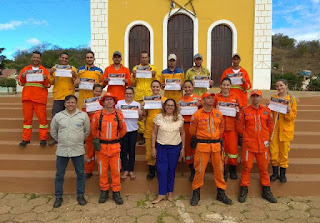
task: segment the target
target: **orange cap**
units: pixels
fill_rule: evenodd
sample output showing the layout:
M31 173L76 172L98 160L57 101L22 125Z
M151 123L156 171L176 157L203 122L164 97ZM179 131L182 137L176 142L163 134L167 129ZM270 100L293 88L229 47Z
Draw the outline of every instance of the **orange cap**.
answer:
M108 92L100 99L100 101L99 102L102 107L105 99L105 98L110 97L114 99L116 105L117 101L117 97L112 94Z
M254 95L262 96L260 95L262 95L262 91L260 90L255 89L251 91L251 96Z
M215 94L213 93L205 92L201 97L201 99L203 99L210 96L215 96Z

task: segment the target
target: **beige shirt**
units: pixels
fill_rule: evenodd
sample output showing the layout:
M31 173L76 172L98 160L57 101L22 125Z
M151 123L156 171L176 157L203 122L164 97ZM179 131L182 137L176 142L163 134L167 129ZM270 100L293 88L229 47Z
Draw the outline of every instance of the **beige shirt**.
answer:
M159 126L157 136L157 143L161 144L162 145L176 145L180 144L182 140L181 141L180 129L183 125L184 124L184 120L182 116L178 114L178 120L174 122L172 116L166 117L165 118L162 114L158 114L154 119L154 123Z

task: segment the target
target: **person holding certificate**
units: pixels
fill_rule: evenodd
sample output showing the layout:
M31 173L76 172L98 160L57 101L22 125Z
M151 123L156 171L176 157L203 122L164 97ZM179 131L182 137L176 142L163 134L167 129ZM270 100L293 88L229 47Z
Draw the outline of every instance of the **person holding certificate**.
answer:
M297 113L297 104L296 100L293 96L288 93L288 82L285 80L278 80L276 83L276 88L279 94L271 96L274 98L288 101L287 102L287 110L284 114L279 112L273 111L272 112L275 119L275 126L273 134L271 140L270 148L272 169L273 169L273 173L270 177L270 181L274 181L280 178L280 182L284 183L287 181L286 174L286 170L288 167L289 160L288 159L288 154L290 150L290 143L293 139L294 135L294 130L295 120ZM280 167L280 177L279 174L279 165Z
M225 130L223 134L223 144L225 156L225 160L224 177L227 181L227 170L226 165L230 165L229 166L230 179L236 179L238 178L237 174L236 169L238 162L237 163L238 153L238 134L236 128L236 121L237 123L236 117L238 113L239 107L243 107L240 103L237 95L231 92L230 93L231 81L228 77L222 80L220 87L222 91L215 95L214 102L214 107L220 111L223 115L225 126Z
M39 127L40 145L43 147L47 145L48 129L46 104L47 105L48 90L46 89L50 87L49 78L49 73L47 69L41 65L41 53L38 51L33 51L31 58L31 64L23 68L20 73L18 80L19 85L23 86L22 97L22 107L24 119L23 124L22 142L18 145L21 147L26 147L30 142L32 134L32 124L34 112L38 118L39 123Z
M178 104L180 107L180 113L183 117L184 118L185 140L185 161L189 166L190 170L190 174L189 181L192 182L194 178L195 173L194 164L194 158L195 150L191 148L190 144L191 140L191 136L189 131L190 127L191 118L194 112L197 111L199 106L201 106L201 97L193 93L194 88L193 86L193 82L190 80L186 80L184 83L183 87L185 94L179 101ZM195 108L193 111L192 109L190 114L187 110L185 114L183 111L184 107Z
M235 93L239 98L240 102L243 106L247 106L248 99L247 92L251 87L251 84L249 76L246 70L240 66L241 59L240 54L236 53L232 55L232 66L224 71L223 75L222 73L220 84L224 78L228 77L230 78L232 83L231 87L230 92Z
M126 125L127 129L127 134L120 140L122 141L121 146L121 151L120 155L122 166L123 173L121 177L124 180L128 175L132 180L136 178L134 172L135 156L135 152L138 130L138 120L142 118L143 113L141 109L140 103L133 100L134 96L134 88L128 86L125 90L125 99L121 100L117 102L116 108L122 111Z
M147 175L147 180L152 180L155 176L155 171L156 159L151 154L151 146L152 148L151 140L153 125L153 121L156 115L160 113L161 113L161 107L156 109L148 108L146 103L148 102L144 101L141 105L142 111L143 111L143 115L146 120L146 126L144 134L146 151L146 157L147 163L149 167L149 171ZM160 94L161 86L160 82L157 80L153 80L151 84L152 96L153 98L157 97L156 101L157 100L161 100L163 103L166 99L166 97L162 97Z
M142 52L141 53L140 60L140 64L135 66L132 71L131 78L131 83L134 88L135 86L135 95L134 100L140 103L140 105L143 101L143 97L146 96L151 96L152 92L150 87L153 80L157 80L160 81L160 75L156 66L150 64L149 59L149 53L145 51L144 51ZM140 140L137 144L141 145L145 144L145 140L143 136L145 129L145 120L143 119L139 121L138 122L139 127L138 132Z
M94 60L95 60L94 56L94 52L90 51L88 52L87 52L85 56L85 60L86 64L78 69L78 74L79 78L75 82L75 86L79 87L78 109L82 109L82 105L84 104L84 100L93 97L93 88L94 84L101 83L102 81L102 77L103 71L99 68L94 65Z
M130 72L128 68L124 67L121 63L122 59L122 53L118 51L114 51L112 59L114 63L105 69L103 76L103 86L104 86L108 85L107 92L116 95L118 100L123 100L125 97L125 87L131 85L131 81Z
M182 96L182 92L181 87L183 85L184 81L184 73L182 69L176 67L176 64L177 58L175 54L170 54L168 57L168 68L162 71L161 78L161 84L165 91L164 96L168 98L173 98L177 103Z
M193 58L194 66L186 71L186 80L189 80L194 81L194 88L193 93L198 95L202 95L203 93L207 92L208 89L206 88L212 87L214 83L214 81L210 79L211 76L209 70L206 68L202 66L203 58L201 54L195 54ZM200 84L199 86L197 82L197 81L195 81L195 77L197 79L205 78L203 77L207 77L209 79L206 81L198 81ZM203 86L203 84L204 83L208 86Z

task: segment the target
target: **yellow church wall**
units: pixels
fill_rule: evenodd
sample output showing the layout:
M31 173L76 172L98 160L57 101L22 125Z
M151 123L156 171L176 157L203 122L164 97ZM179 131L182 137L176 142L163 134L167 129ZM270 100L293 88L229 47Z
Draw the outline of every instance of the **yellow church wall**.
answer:
M237 30L237 52L241 55L242 59L241 66L245 68L249 74L252 81L253 57L254 18L255 6L255 0L245 0L241 1L231 0L226 1L218 0L193 0L193 5L195 9L198 22L198 52L203 55L203 65L206 66L207 60L207 38L208 30L211 24L219 20L227 20L234 24ZM112 53L116 50L123 52L123 59L125 59L124 48L124 42L125 30L130 23L136 20L141 20L147 22L153 28L154 36L154 63L161 71L163 68L163 24L164 18L170 11L170 0L109 0L108 15L109 57L109 63L112 63ZM189 0L176 0L177 3L183 5ZM192 12L192 9L189 4L186 8Z

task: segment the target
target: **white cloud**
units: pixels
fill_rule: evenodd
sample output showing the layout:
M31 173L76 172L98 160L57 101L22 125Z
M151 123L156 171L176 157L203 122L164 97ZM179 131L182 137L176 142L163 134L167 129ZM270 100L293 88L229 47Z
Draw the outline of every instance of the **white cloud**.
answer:
M30 18L29 19L22 21L18 21L14 20L6 23L0 23L0 31L9 30L14 30L18 27L24 25L48 25L48 22L45 20L37 20Z
M28 42L26 43L33 45L39 45L41 43L40 40L39 40L35 38L31 38L25 41Z

